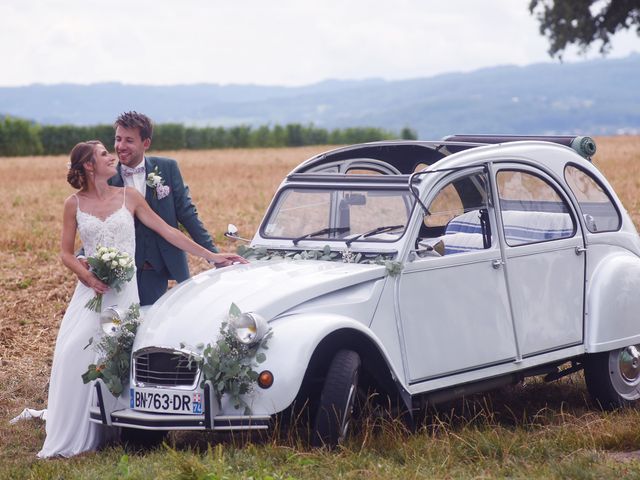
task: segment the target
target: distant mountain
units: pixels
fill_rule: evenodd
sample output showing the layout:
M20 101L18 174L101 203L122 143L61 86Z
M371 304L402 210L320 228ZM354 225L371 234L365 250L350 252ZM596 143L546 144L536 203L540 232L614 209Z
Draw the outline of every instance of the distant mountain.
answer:
M346 81L330 80L302 87L206 84L165 86L126 85L121 83L37 85L21 87L0 87L0 112L46 124L67 124L86 125L111 123L118 113L129 110L145 112L159 123L175 122L190 125L228 126L242 124L254 125L299 123L331 128L358 126L373 126L399 132L405 125L417 130L420 138L436 138L455 132L522 134L563 134L578 133L593 134L640 133L640 53L620 59L603 59L574 63L543 63L523 67L507 66L487 68L467 73L450 73L427 78L393 81L375 79Z

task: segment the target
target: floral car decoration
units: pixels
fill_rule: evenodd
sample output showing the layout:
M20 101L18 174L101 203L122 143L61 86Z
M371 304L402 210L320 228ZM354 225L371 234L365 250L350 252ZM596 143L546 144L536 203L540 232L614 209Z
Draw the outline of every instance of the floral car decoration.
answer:
M232 302L229 312L228 320L221 324L218 338L213 344L209 343L205 345L199 344L195 346L195 350L201 353L192 357L202 372L201 388L207 381L211 381L218 405L220 408L223 395L228 395L235 409L243 408L246 415L251 413L250 406L244 401L244 396L252 392L259 376L258 372L254 368L265 361L268 340L271 336L271 332L265 335L259 342L252 344L245 343L244 336L237 336L237 330L247 328L241 310ZM251 333L251 326L247 329ZM181 344L182 349L186 346Z
M588 390L595 404L608 409L635 404L640 397L640 295L640 239L630 218L608 181L591 161L596 149L590 137L452 136L442 140L374 142L333 149L302 162L283 179L255 235L240 250L251 263L206 271L176 286L145 311L132 348L130 385L114 403L102 379L95 380L98 400L89 413L91 421L146 435L171 430L237 431L271 428L275 418L284 427L290 419L306 419L312 445L335 445L346 438L359 413L357 398L364 392L379 392L370 399L404 414L409 422L420 409L449 399L510 384L536 374L549 381L583 370ZM241 240L232 224L227 236Z
M106 386L111 393L118 398L122 393L124 388L129 383L130 373L130 363L133 344L140 321L140 305L135 303L123 314L112 307L106 309L101 315L101 319L105 333L95 344L94 337L90 338L86 347L92 346L99 356L97 362L89 365L86 372L82 375L82 379L85 384L98 379L103 379Z

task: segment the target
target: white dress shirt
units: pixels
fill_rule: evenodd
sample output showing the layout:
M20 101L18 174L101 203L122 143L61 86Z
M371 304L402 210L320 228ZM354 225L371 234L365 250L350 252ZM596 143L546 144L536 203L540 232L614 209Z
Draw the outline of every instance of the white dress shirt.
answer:
M125 186L133 187L137 190L145 197L146 191L146 171L141 172L132 174L133 175L124 175L121 171L121 175ZM135 168L141 165L144 166L144 159L140 164L132 168ZM125 165L121 165L121 169L125 170L124 169Z

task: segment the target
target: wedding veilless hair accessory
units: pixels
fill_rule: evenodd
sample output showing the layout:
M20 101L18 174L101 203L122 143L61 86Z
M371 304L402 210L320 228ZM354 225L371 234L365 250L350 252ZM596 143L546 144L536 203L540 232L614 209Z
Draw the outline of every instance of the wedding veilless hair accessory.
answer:
M86 186L86 174L83 167L86 162L93 161L95 146L101 144L101 142L96 140L89 140L91 141L81 142L75 145L70 154L69 169L67 175L67 182L76 189L83 190Z

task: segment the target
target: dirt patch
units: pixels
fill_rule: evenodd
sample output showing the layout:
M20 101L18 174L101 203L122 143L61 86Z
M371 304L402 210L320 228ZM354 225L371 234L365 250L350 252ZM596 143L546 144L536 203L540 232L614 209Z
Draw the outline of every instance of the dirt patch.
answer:
M614 460L623 463L636 462L640 461L640 450L637 450L629 452L609 452L607 455Z

